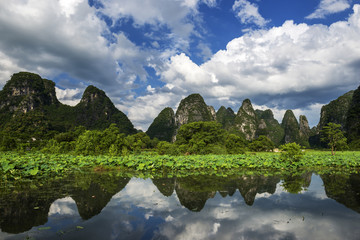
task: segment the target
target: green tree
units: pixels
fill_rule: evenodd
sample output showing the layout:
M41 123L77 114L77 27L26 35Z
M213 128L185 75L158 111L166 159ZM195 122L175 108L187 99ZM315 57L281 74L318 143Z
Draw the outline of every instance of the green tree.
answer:
M138 154L143 150L151 147L152 142L150 138L147 134L143 132L140 132L133 135L130 135L125 138L126 144L129 150L134 153Z
M226 153L226 149L224 145L225 142L226 132L222 127L221 124L213 121L211 122L205 122L201 121L182 125L180 128L176 137L177 138L175 143L179 146L179 150L183 153L196 154L209 154L211 153L222 154Z
M332 149L331 150L332 155L335 155L337 149L346 149L347 147L347 140L344 135L343 131L341 129L341 125L330 122L326 126L322 127L324 128L320 131L322 136L320 141L327 142L328 146Z
M156 150L159 155L179 155L176 153L176 149L177 149L175 145L166 141L159 141L157 145Z
M76 153L86 155L98 155L102 152L100 150L102 138L102 132L98 130L88 130L79 136L79 137L76 142L75 148L76 152Z
M16 139L12 137L9 133L5 133L3 132L1 133L2 137L0 139L0 150L3 151L10 151L16 149L17 146Z
M241 137L237 135L233 134L228 134L225 141L225 146L228 154L241 154L245 153L246 145L246 141Z
M254 141L249 144L249 149L252 151L258 152L265 151L270 151L274 149L274 143L267 137L263 135L262 135L258 137L260 138L255 139Z

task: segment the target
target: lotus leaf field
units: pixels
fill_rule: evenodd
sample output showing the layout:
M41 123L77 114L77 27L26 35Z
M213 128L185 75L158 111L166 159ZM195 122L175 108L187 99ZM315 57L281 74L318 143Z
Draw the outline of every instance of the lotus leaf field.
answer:
M290 162L282 160L279 153L268 152L256 153L250 153L238 155L201 155L175 156L157 155L154 153L144 153L141 155L117 156L77 156L61 154L45 154L37 152L23 154L12 152L0 152L0 176L2 181L8 181L24 179L31 179L55 176L59 177L75 171L86 171L90 170L99 171L110 169L117 169L120 171L132 172L132 174L140 176L170 176L189 175L210 174L225 175L243 171L266 171L270 172L299 171L305 170L310 171L329 170L358 172L360 169L360 152L339 152L333 156L328 152L314 151L308 151L304 155L298 162Z

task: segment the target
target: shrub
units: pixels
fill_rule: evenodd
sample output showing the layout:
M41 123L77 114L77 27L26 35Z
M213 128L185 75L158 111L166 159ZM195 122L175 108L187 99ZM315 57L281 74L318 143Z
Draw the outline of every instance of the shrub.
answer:
M281 159L284 163L285 162L292 164L295 164L299 162L302 157L303 157L304 153L301 148L301 146L295 143L287 143L289 144L281 145L280 148L281 152L280 157L280 161Z

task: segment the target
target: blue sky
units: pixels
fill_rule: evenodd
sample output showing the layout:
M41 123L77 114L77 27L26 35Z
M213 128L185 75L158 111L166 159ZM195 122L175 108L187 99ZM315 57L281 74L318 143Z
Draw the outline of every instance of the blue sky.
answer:
M4 85L13 73L21 71L31 71L56 82L58 99L64 103L72 105L77 104L86 86L92 84L104 90L118 108L127 114L136 127L145 130L162 109L169 106L176 109L181 99L192 93L200 93L208 104L218 109L221 105L232 108L236 113L244 99L249 98L257 109L271 108L280 122L286 109L293 109L296 115L305 114L312 127L318 123L322 105L359 86L360 66L360 0L145 0L14 0L0 2L0 88Z

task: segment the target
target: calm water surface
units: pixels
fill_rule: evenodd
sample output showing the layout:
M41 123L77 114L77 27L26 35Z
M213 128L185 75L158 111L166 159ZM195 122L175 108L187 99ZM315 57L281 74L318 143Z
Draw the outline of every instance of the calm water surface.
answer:
M28 184L10 188L2 188L0 194L0 239L328 239L360 239L360 175L316 175L311 173L294 176L277 176L247 175L227 178L206 176L196 177L151 179L125 178L112 173L97 173L71 177L65 180L54 180L41 184Z

